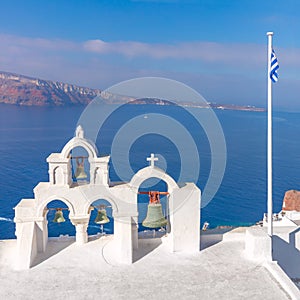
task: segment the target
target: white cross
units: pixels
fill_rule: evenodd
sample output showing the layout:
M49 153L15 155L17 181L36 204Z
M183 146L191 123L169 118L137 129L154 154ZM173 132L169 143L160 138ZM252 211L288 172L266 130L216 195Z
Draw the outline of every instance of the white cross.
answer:
M153 167L154 167L154 162L159 160L157 159L159 158L155 157L155 156L152 152L150 156L151 157L147 157L147 161L150 161L150 166Z

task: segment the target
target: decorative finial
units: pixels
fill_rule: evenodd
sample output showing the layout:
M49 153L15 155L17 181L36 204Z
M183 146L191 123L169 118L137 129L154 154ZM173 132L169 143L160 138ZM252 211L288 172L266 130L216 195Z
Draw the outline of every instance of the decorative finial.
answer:
M150 167L154 168L152 167L156 166L154 164L155 161L158 161L158 158L156 157L155 156L152 152L150 156L150 157L147 158L147 161L150 161Z
M78 125L76 129L76 131L75 136L79 138L84 138L84 131L81 125Z

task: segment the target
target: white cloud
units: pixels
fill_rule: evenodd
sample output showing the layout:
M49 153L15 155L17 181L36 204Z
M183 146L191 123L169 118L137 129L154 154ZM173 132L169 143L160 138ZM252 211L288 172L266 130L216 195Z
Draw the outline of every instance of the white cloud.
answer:
M63 40L22 37L0 34L0 70L14 72L44 79L54 80L103 89L120 81L143 76L162 76L183 81L197 90L201 93L203 91L208 99L220 99L224 102L231 103L230 94L235 102L240 98L251 102L249 98L264 99L265 95L264 87L266 78L266 45L250 44L237 44L205 42L191 42L172 44L154 44L131 41L124 41L110 42L99 40L91 40L80 42ZM288 97L297 98L299 93L299 79L298 70L300 66L300 48L277 48L276 51L280 66L279 73L280 81L277 85ZM279 89L275 94L279 95Z
M88 51L100 54L119 54L130 57L136 57L141 56L159 59L180 59L199 60L212 63L232 63L236 64L245 63L250 60L254 63L262 63L264 59L264 49L262 45L248 44L227 44L208 42L197 42L170 44L155 44L127 41L112 42L108 43L101 40L90 40L83 43L83 48Z
M11 35L0 34L1 46L2 47L13 47L17 48L21 50L30 49L30 50L34 49L57 50L68 50L66 51L75 50L79 46L75 43L67 40L55 39L34 38L22 37Z
M120 55L134 59L139 57L161 60L167 59L196 61L205 63L218 65L219 64L231 66L246 66L250 67L260 65L266 63L266 45L235 43L223 43L200 41L202 42L186 42L171 44L144 43L136 41L127 41L107 42L99 39L80 42L76 42L65 40L21 37L9 35L0 34L1 45L0 50L1 57L5 60L5 57L20 56L30 53L34 53L39 56L56 54L60 56L66 53L76 53L84 57L85 54L105 55ZM296 59L300 54L300 49L280 49L277 56L279 60L290 66L295 65L300 65L300 61Z

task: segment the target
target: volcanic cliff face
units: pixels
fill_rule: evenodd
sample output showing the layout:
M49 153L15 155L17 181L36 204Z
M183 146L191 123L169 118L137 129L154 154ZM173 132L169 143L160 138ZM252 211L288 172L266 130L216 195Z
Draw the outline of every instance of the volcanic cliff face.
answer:
M292 190L288 190L290 191L286 191L283 202L283 207L281 208L285 211L295 211L300 212L300 191Z
M30 106L58 106L81 105L87 105L97 96L97 103L122 105L127 103L132 104L171 105L175 104L167 100L155 98L141 98L137 99L131 95L125 95L113 94L107 91L102 91L98 89L93 89L84 87L80 87L75 85L47 80L43 80L22 75L0 71L0 103ZM183 99L178 104L182 106L204 108L210 107L214 109L221 109L255 111L265 111L265 109L252 106L222 105L214 103L196 103Z
M79 105L86 105L94 98L102 92L97 89L92 89L64 83L38 79L16 74L5 72L0 72L0 103L33 106L56 106Z

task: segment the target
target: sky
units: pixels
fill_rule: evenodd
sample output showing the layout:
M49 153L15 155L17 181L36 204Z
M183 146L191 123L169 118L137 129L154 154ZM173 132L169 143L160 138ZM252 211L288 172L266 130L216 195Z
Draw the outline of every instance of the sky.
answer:
M273 104L275 108L293 111L300 111L300 40L298 32L300 28L300 1L296 0L162 0L44 0L0 0L0 70L17 73L39 78L65 82L103 90L122 81L140 77L155 76L177 80L186 84L196 90L209 102L266 107L267 89L267 31L274 31L273 44L280 66L278 82L273 85Z

